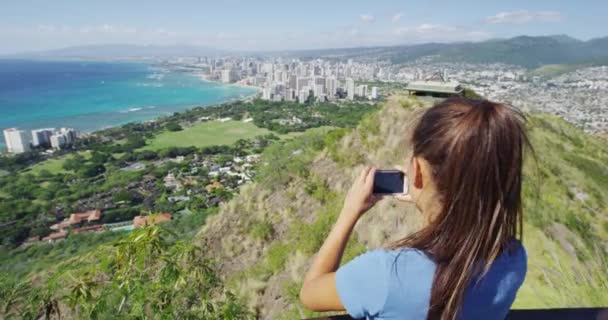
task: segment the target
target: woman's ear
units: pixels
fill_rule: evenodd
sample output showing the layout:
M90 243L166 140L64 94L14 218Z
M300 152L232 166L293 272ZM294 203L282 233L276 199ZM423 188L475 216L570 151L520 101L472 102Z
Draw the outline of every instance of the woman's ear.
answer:
M414 180L414 187L418 189L422 189L424 185L423 182L422 169L420 164L417 158L415 156L414 161L414 169L415 173Z

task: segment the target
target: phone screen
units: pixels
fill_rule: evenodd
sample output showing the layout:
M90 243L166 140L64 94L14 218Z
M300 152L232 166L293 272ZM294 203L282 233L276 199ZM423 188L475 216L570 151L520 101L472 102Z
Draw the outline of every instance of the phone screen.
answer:
M404 184L405 177L404 173L398 170L379 170L375 173L374 182L373 194L399 194L404 193Z

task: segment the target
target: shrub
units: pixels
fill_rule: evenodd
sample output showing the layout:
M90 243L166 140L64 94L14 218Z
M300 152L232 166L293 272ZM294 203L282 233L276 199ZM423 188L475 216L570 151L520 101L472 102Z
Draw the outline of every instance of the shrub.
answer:
M174 132L183 130L183 128L176 122L170 122L164 127L169 131Z
M274 229L271 223L267 221L257 221L251 226L250 230L250 234L256 239L263 240L267 240L271 238L274 232Z
M269 271L273 274L280 270L282 270L284 267L290 252L292 250L289 245L283 244L273 244L268 250L266 257L266 261Z

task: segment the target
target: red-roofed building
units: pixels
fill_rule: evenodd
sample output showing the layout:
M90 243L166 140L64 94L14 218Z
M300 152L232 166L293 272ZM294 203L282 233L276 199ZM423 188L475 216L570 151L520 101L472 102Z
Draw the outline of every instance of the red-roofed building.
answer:
M69 227L73 227L83 225L83 224L98 221L100 220L102 215L101 210L97 209L95 210L91 210L81 213L75 213L70 215L70 218L63 221L59 223L53 225L49 228L52 230L65 232Z
M54 232L56 233L52 233L46 237L42 238L42 241L47 241L51 243L56 242L54 241L60 240L65 238L67 234L66 232Z
M161 214L157 214L146 216L136 216L133 221L133 225L135 228L159 224L159 223L166 222L172 220L172 215L168 213L159 213Z
M92 232L103 231L104 227L104 226L100 224L95 224L97 225L92 225L86 226L79 228L73 229L72 232L75 233Z
M99 221L101 218L101 210L97 209L96 210L92 210L82 213L75 213L70 215L70 217L69 221L72 225L87 222Z

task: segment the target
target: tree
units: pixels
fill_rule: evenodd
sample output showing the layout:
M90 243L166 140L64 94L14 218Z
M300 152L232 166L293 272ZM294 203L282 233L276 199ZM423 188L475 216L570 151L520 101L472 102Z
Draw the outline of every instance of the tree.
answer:
M78 170L78 174L82 177L89 178L94 177L105 172L106 169L104 165L100 164L86 164Z
M83 166L86 161L84 157L78 153L73 156L69 158L66 159L62 165L62 169L69 171L77 171Z
M176 122L170 122L164 127L168 130L174 132L183 130L183 128Z

